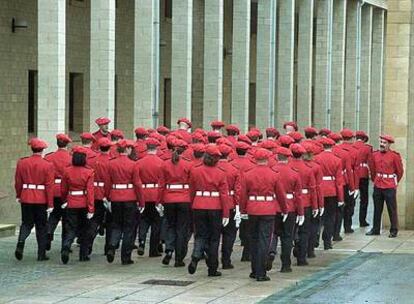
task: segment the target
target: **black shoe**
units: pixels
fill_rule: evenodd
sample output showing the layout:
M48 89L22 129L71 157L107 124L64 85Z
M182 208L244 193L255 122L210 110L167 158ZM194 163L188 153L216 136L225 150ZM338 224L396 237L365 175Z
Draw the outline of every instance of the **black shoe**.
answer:
M256 274L252 273L250 273L249 278L254 279L256 279Z
M49 259L48 255L47 257L46 254L40 254L39 256L38 254L37 261L48 261Z
M317 242L316 240L314 248L318 248L320 244L318 240Z
M334 238L333 236L333 241L339 242L343 240L344 239L340 236L335 236Z
M324 244L324 250L328 250L333 249L332 244Z
M115 251L114 249L110 248L109 250L108 248L107 255L106 254L107 261L108 263L112 263L114 261Z
M396 238L398 233L396 232L391 232L388 237L391 238Z
M46 244L46 251L50 251L51 247L51 243L53 239L53 235L52 234L48 234L48 240Z
M354 230L351 228L347 229L345 229L345 233L347 234L351 234L354 233Z
M90 261L90 257L88 256L81 256L83 257L79 257L79 261L81 262L85 262Z
M296 258L298 254L298 250L296 246L294 247L293 248L292 253L295 258Z
M162 261L162 264L167 265L169 265L170 261L172 257L172 253L170 252L168 252L164 257Z
M138 246L135 244L134 244L132 249L135 250L133 249L138 249Z
M158 248L158 252L163 253L164 252L163 245L161 242L160 245L159 243L157 250Z
M21 259L22 261L24 249L24 242L18 242L16 247L15 254L16 259L20 261Z
M143 256L145 252L145 248L144 245L140 244L137 249L137 252L139 256Z
M290 273L292 272L292 268L289 266L282 266L281 270L279 271L282 273Z
M275 254L271 253L271 255L270 253L266 262L266 266L265 266L266 271L270 271L272 269L274 258L275 260Z
M178 268L181 267L185 267L185 263L182 261L176 261L174 265L174 267Z
M373 230L370 230L370 231L365 234L365 235L370 236L376 235L380 235L380 233Z
M223 264L222 268L223 270L234 269L234 265L230 263L225 263L227 264Z
M153 252L155 253L151 253L150 252L149 257L158 257L162 256L162 254L158 252Z
M370 224L369 223L365 221L365 222L360 223L360 226L361 228L370 226Z
M270 281L270 277L266 275L266 276L261 277L257 277L256 280L257 281L259 282Z
M69 260L69 251L67 250L63 250L61 253L61 260L63 264L67 264Z
M122 261L122 265L129 265L134 264L134 261L132 260L125 260L127 261Z
M222 274L221 272L216 270L217 271L212 271L210 272L209 270L208 276L211 277L217 277L222 275Z
M196 272L198 261L197 261L193 259L192 259L191 263L188 266L188 270L189 274L194 274Z
M98 234L101 236L104 236L105 232L105 228L102 226L100 226L98 230Z
M297 266L307 266L310 264L306 261L298 261L297 264Z
M314 252L310 252L309 254L308 252L308 258L316 258L316 256Z

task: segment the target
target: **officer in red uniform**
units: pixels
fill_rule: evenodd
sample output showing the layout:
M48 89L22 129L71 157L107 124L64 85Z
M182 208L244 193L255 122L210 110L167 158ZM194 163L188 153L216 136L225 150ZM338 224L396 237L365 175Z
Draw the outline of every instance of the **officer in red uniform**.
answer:
M97 155L97 152L91 148L95 145L97 150L99 148L96 143L96 139L93 134L86 132L80 134L81 141L83 148L84 146L87 150L87 165L91 167L92 167L94 162Z
M175 132L176 132L182 136L183 140L187 142L188 144L192 142L191 133L188 131L191 129L192 125L191 121L186 118L181 118L177 120L178 128Z
M216 142L221 136L221 134L215 131L211 131L207 133L207 137L209 145L210 144L216 144Z
M145 128L139 127L135 129L136 140L135 144L134 151L133 151L136 157L136 159L140 159L144 157L146 154L147 147L146 143L146 139L148 135L148 131Z
M291 272L291 256L293 244L295 224L303 225L305 219L302 198L302 185L299 173L294 169L288 165L288 160L292 157L292 153L288 148L280 147L277 151L278 160L279 160L278 164L271 168L280 175L280 181L286 193L286 203L287 213L277 214L275 220L275 237L270 248L269 253L267 268L269 271L272 267L272 263L275 257L277 244L277 238L280 237L281 241L281 259L282 263L281 272Z
M107 262L112 263L115 255L115 251L122 237L121 258L122 265L134 264L131 258L134 242L137 217L137 210L142 213L145 207L145 203L142 191L142 183L140 178L139 171L135 166L135 162L129 158L129 154L131 153L135 143L125 139L118 142L118 151L120 155L116 158L109 161L109 173L105 181L105 195L111 202L112 217L113 217L110 245L107 254Z
M374 184L374 191L373 195L374 205L374 222L372 230L367 233L367 235L380 235L380 230L384 200L386 204L391 224L389 237L393 238L397 237L398 231L398 220L396 195L398 184L402 178L404 173L404 170L401 157L399 153L389 148L394 142L394 138L389 135L380 135L380 150L373 153L372 158L369 162L369 167L371 174L371 178Z
M204 144L193 144L192 147L193 152L192 163L193 166L200 164L203 162L203 158L205 151L206 148Z
M221 154L217 146L213 145L209 145L206 149L203 164L191 169L190 176L190 187L195 229L195 236L194 245L191 262L188 267L188 272L193 275L196 270L198 262L202 257L204 253L207 253L206 261L208 269L208 276L221 276L221 272L217 271L218 265L218 252L222 227L226 227L229 222L229 190L225 171L221 167L217 165Z
M355 167L356 185L359 189L360 194L360 198L359 221L360 227L366 227L370 225L366 220L368 205L369 197L368 193L369 189L369 172L368 163L372 156L373 151L373 147L367 143L369 139L368 135L363 131L356 131L356 140L354 146L357 150L357 154Z
M244 173L242 179L240 207L243 218L248 216L250 222L251 270L250 278L256 279L258 281L269 281L270 279L266 274L266 259L268 252L274 227L275 215L279 213L287 214L286 198L286 194L281 181L281 176L268 166L268 160L272 155L269 151L262 149L257 149L254 155L257 165Z
M225 129L226 129L227 135L227 139L234 145L236 145L237 141L237 137L240 133L240 130L238 126L234 125L227 125Z
M324 229L322 237L324 242L324 250L332 249L332 240L334 231L336 210L338 206L343 206L344 202L344 198L343 185L344 185L342 169L342 160L332 152L332 147L336 144L331 138L321 138L320 140L324 147L324 151L316 156L315 160L321 167L323 174L321 186L321 192L324 199L324 216L323 220L324 224Z
M280 133L277 129L273 127L270 127L266 129L266 137L268 140L272 140L275 141L279 138L280 134Z
M61 208L62 203L61 196L61 181L64 169L70 165L72 158L68 150L68 144L72 142L71 138L65 134L56 134L57 145L58 149L54 152L49 153L45 155L45 159L53 164L54 170L54 207L53 212L49 215L48 222L48 239L47 250L50 250L56 228L60 220L64 221L65 215L65 210ZM64 235L64 231L62 231L62 235ZM62 224L63 228L66 226Z
M42 158L43 150L47 148L47 144L43 141L37 138L32 138L29 143L33 152L32 156L23 158L18 161L15 174L15 181L16 201L21 204L22 220L15 253L16 260L21 260L23 256L25 241L30 234L33 226L36 228L36 237L38 245L38 261L42 261L50 259L46 256L47 236L47 215L53 211L54 185L54 169L52 164Z
M125 138L124 135L124 134L121 130L117 129L115 129L110 132L112 144L109 153L110 158L114 158L118 156L119 155L117 151L117 145L118 141ZM99 145L99 140L98 142L98 147Z
M168 135L170 131L167 127L163 126L159 126L156 130L158 133L164 136L167 136Z
M61 192L62 200L64 203L61 207L66 209L65 232L62 242L61 259L64 264L67 264L69 260L69 254L71 246L77 235L80 242L79 261L89 261L89 257L93 233L91 230L90 221L95 213L94 202L94 173L93 169L87 167L87 156L88 150L81 146L75 146L72 150L72 165L66 168L62 177Z
M212 127L212 130L218 133L222 132L221 131L221 129L226 125L221 121L217 120L210 122L210 126Z
M99 149L98 143L97 143L99 139L104 137L108 139L111 139L111 136L109 130L109 124L111 121L109 118L105 117L100 117L95 120L95 123L98 125L99 129L100 130L98 130L92 134L94 136L95 140L94 144L92 146L92 150L96 151L96 153Z
M158 204L160 192L160 183L162 176L162 167L164 162L156 155L160 142L153 138L146 139L147 153L143 158L138 160L136 164L141 178L145 204L145 209L141 217L139 227L139 239L138 254L142 256L144 253L147 234L151 228L149 256L152 257L158 257L162 255L159 251L161 227L161 218L163 215L163 209L162 205Z
M283 126L283 128L285 131L285 132L287 135L291 133L292 132L298 131L298 127L296 122L290 121L292 122L285 122Z
M161 193L160 194L160 202L164 207L165 216L167 221L167 230L165 242L165 255L162 262L165 266L169 264L173 254L175 251L175 267L181 267L185 266L184 259L188 250L190 215L190 199L189 176L192 164L181 156L188 146L187 142L182 140L176 139L173 143L174 147L174 151L171 158L164 161L162 168L162 172L160 184Z

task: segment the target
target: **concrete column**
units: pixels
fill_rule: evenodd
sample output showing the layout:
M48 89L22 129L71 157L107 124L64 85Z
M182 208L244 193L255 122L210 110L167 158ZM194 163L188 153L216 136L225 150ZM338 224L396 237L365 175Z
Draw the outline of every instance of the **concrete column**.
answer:
M373 15L372 52L371 82L370 99L370 124L369 133L372 143L375 147L379 146L375 140L380 135L382 126L383 91L384 69L384 54L385 32L385 11L381 9L374 9Z
M209 128L209 123L213 120L221 120L222 118L223 65L223 17L224 13L223 0L216 0L214 1L205 1L204 6L205 17L204 30L204 100L203 123L203 128Z
M233 44L232 67L232 101L231 122L238 125L243 132L247 131L249 120L249 84L250 62L250 38L251 0L236 0L233 4Z
M186 117L191 118L191 101L192 79L192 57L193 5L193 0L173 0L172 37L172 60L171 64L172 72L172 93L171 116L171 120L174 124L180 117Z
M358 83L357 85L358 54L357 49L358 51L358 17L359 5L357 1L349 1L347 11L347 24L346 47L346 62L345 85L344 115L344 126L348 128L355 129L356 127L356 111L357 89Z
M61 132L65 132L65 78L66 72L65 68L66 48L66 0L38 0L38 94L37 133L39 137L47 141L50 145L52 150L55 142L55 134Z
M373 7L369 5L365 5L362 7L361 18L361 59L360 74L361 72L360 81L360 94L359 109L357 109L358 119L359 117L358 125L358 129L362 129L369 133L370 110L371 88L371 79L372 45L372 29L373 11Z
M277 70L277 90L276 125L281 125L284 121L289 121L293 119L293 100L294 70L295 27L295 10L296 0L279 0L279 27L278 32L279 36L278 40L279 44L278 43Z
M332 12L333 2L332 0L317 0L317 25L315 75L314 110L314 125L317 127L329 127L330 125L331 84L332 41L332 24L333 16Z
M95 118L105 116L110 118L114 122L115 94L115 17L116 15L115 0L100 1L98 0L91 0L91 32L90 59L90 130L96 130Z
M256 67L256 126L262 129L274 124L275 116L274 112L275 96L275 64L276 22L276 0L262 0L258 2L257 38Z
M134 55L134 123L135 126L153 127L153 117L155 110L155 99L157 84L155 81L155 46L156 34L154 30L155 14L155 1L141 0L135 0L135 40L134 44L135 48Z
M344 112L345 78L345 61L346 39L346 24L347 0L335 0L333 8L333 13L332 58L332 69L331 84L332 88L331 93L331 119L330 127L334 130L338 131L343 128Z
M313 64L313 30L314 8L314 0L299 0L299 25L298 48L298 72L297 79L298 77L297 86L297 123L302 126L307 126L311 124L312 98L312 86Z

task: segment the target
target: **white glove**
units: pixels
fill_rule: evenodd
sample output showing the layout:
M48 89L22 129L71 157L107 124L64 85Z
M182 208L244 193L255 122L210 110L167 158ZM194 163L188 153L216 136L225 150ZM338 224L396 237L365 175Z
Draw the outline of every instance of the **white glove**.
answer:
M359 190L355 190L354 197L355 200L359 197L360 193L360 191Z
M248 214L241 214L241 220L248 220Z
M94 213L92 213L88 212L86 217L87 217L88 220L92 219L94 215Z
M304 215L298 215L296 218L296 223L300 226L302 226L305 220L305 219Z
M314 209L313 211L312 209L312 215L315 219L316 218L319 212L319 210L318 209Z
M67 207L68 203L66 202L60 206L62 207L60 208L65 209Z
M16 198L16 203L20 203L21 202L20 198Z
M164 208L162 204L159 204L155 206L156 209L160 216L161 217L165 216L164 215Z
M344 204L344 202L338 202L338 207L342 207Z
M321 217L324 213L324 207L320 207L322 208L319 208L319 214Z
M146 207L138 207L139 212L142 214L144 212L145 208Z
M285 222L286 222L287 218L288 218L288 214L282 214L282 221Z
M241 216L240 212L239 210L238 212L236 207L236 212L234 218L236 226L237 229L239 227L242 219Z
M103 200L104 207L110 212L112 212L111 206L111 202L109 201L105 198Z
M355 191L349 191L349 196L353 197L352 196L354 195Z
M223 227L226 227L229 223L229 218L224 218L223 217L222 222Z
M52 206L51 208L47 208L47 210L46 211L48 216L53 212L54 208Z

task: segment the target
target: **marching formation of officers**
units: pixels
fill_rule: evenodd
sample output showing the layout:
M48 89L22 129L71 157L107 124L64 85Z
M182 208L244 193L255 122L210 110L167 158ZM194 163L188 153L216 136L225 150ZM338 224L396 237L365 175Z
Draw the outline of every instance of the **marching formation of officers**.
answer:
M122 130L108 131L109 118L100 118L95 121L99 127L98 132L80 134L82 144L68 149L71 139L65 134L56 134L58 150L42 156L47 144L39 138L33 138L29 141L33 154L18 161L15 177L16 200L21 204L22 222L14 256L20 261L23 257L25 241L34 226L38 245L38 261L48 260L46 253L51 247L57 225L62 220L61 261L68 264L72 244L76 239L80 246L79 261L89 261L96 235L105 235L105 254L108 262L113 263L117 248L121 250L122 265L133 264L132 251L136 248L139 255L144 255L147 236L149 232L149 257L158 257L164 252L162 264L169 265L174 255L174 267L184 267L190 238L194 234L194 244L188 269L189 274L195 273L200 260L205 259L209 276L219 276L219 249L221 240L221 269L233 269L231 257L238 230L243 250L241 261L251 261L251 278L260 281L271 280L266 274L272 267L279 238L281 245L281 272L291 272L292 251L298 266L307 266L309 258L314 258L321 234L325 251L333 248L333 241L342 241L340 233L342 225L346 233L353 233L352 223L356 199L360 198L359 226L369 226L366 220L368 201L369 179L374 183L374 223L367 235L376 235L380 233L383 206L385 201L391 221L390 237L396 237L398 232L396 194L397 186L403 175L401 156L389 147L395 140L389 135L380 136L380 150L373 152L365 132L345 129L338 133L325 129L305 128L303 137L294 121L285 123L283 136L274 128L267 128L264 137L259 129L253 127L244 136L236 125L226 125L219 121L211 122L212 131L197 129L190 134L191 123L186 117L178 120L178 129L172 131L162 126L154 129L136 128L136 141L125 139Z

